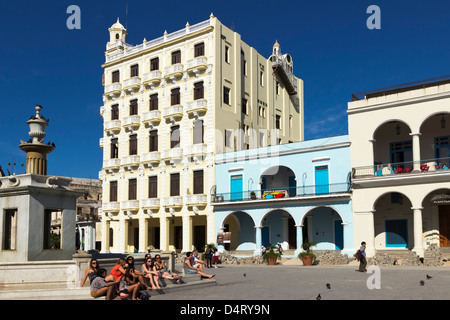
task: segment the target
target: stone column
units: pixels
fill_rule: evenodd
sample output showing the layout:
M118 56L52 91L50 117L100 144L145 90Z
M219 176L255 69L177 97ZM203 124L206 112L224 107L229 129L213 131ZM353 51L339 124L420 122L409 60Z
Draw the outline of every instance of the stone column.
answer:
M414 248L411 250L421 257L425 256L424 255L423 238L422 216L422 213L423 207L417 208L412 207L413 212L414 242Z
M420 139L421 133L410 133L410 136L412 136L412 140L413 158L413 171L420 171Z
M297 248L295 252L295 255L297 255L303 251L302 247L303 241L303 225L297 225L295 226L297 230L296 241L297 241L296 246Z

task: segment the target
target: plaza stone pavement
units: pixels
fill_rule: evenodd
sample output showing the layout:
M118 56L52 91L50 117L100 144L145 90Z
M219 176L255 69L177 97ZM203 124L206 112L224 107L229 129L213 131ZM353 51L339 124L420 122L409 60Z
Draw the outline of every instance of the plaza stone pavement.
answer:
M199 290L188 290L162 295L151 296L150 300L305 300L315 300L320 293L321 300L450 300L450 266L432 267L382 266L369 273L358 272L358 262L354 261L347 265L321 266L302 266L295 263L274 266L262 265L223 265L216 268L206 269L206 273L214 274L218 285L203 288ZM372 289L369 289L367 284L368 280ZM330 283L330 290L325 284ZM368 265L369 272L373 268ZM431 276L431 279L427 279L427 275ZM379 282L374 278L378 276ZM379 289L375 288L379 283ZM419 284L423 281L424 285Z

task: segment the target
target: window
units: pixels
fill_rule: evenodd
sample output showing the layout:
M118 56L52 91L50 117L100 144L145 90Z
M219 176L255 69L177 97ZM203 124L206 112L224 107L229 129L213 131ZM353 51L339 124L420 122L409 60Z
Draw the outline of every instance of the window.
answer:
M280 95L280 84L277 80L276 83L276 95Z
M172 53L172 65L174 64L181 63L181 51L179 50Z
M115 83L120 82L120 73L119 71L115 71L113 72L112 73L112 83Z
M180 127L178 126L172 126L171 129L171 148L174 148L179 147L180 143Z
M170 196L179 196L180 194L180 175L179 173L175 173L170 175Z
M204 97L204 89L203 82L198 82L194 84L194 100L203 99Z
M137 198L137 179L129 179L128 184L128 200L136 200Z
M260 132L259 135L259 147L265 147L266 145L265 140L265 136L264 132Z
M148 198L157 198L157 191L158 177L156 176L153 176L149 177L149 191Z
M223 102L228 105L230 105L230 89L226 87L224 87L223 90Z
M116 104L111 107L111 120L118 120L119 118L119 108L118 104Z
M180 89L178 88L176 88L171 90L171 105L179 105L180 103Z
M199 43L194 46L194 57L198 57L206 55L204 53L204 43Z
M136 64L136 65L131 66L130 69L130 76L133 77L138 77L139 75L139 65Z
M150 60L150 71L154 71L159 70L159 58L154 58Z
M434 140L435 156L437 159L450 157L450 136L444 136L442 137L436 137Z
M260 71L260 86L264 86L264 72L262 71Z
M225 62L230 63L230 48L227 46L225 46Z
M225 143L224 141L225 147L231 147L231 141L232 131L226 129L225 132Z
M154 94L150 95L150 111L157 110L158 110L158 94Z
M242 97L242 102L241 109L243 114L248 114L247 105L247 99L243 98Z
M204 185L203 187L204 181L204 175L203 170L193 171L193 194L203 194L204 192Z
M130 134L129 143L129 155L137 155L137 135L135 134L131 135Z
M293 117L291 114L289 117L289 125L292 129L293 125Z
M247 60L245 58L245 54L242 50L241 52L241 60L242 64L241 66L242 70L242 74L245 76L247 76Z
M117 202L118 186L118 182L116 181L110 181L110 187L109 194L110 192L110 197L109 201L112 202Z
M17 209L6 209L8 210L4 210L4 229L3 236L4 234L3 241L3 250L16 250L17 248L16 244L17 238Z
M151 132L150 130L149 143L149 151L151 152L158 151L158 131L156 130L152 130Z
M44 236L43 249L61 249L62 227L61 229L62 223L62 211L58 210L44 209Z
M391 143L390 145L391 163L399 163L412 161L412 141L403 141L405 142L401 142Z
M111 140L110 149L111 153L110 154L110 158L112 159L116 159L118 158L119 148L118 143L118 139L116 138Z
M281 129L281 117L280 115L276 115L275 128L277 129Z
M201 120L199 120L194 122L193 137L193 144L200 144L204 142L203 125L203 121Z
M138 100L136 99L130 101L130 116L135 115L139 114L138 113Z

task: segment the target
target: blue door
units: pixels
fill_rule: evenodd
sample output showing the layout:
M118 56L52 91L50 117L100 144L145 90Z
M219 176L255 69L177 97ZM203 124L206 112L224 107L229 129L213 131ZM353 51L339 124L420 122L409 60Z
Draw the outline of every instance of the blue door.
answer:
M386 247L407 247L408 240L407 227L407 219L402 219L400 220L386 220L385 223L386 245Z
M296 183L295 176L289 176L289 197L295 197L297 195L296 190Z
M315 167L315 188L316 194L328 194L329 192L329 183L328 166L326 165L322 165L324 166L319 166Z
M263 246L267 248L270 244L270 239L269 230L270 230L268 226L264 226L261 230L261 242Z
M242 200L243 188L243 180L242 175L233 175L235 176L231 176L230 187L230 199L231 201L235 201Z
M334 221L335 237L335 246L336 250L342 250L343 248L343 229L342 220L336 220Z

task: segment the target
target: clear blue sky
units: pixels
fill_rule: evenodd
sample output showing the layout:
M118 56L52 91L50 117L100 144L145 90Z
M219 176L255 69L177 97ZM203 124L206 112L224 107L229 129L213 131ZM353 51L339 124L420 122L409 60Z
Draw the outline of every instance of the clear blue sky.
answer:
M276 38L281 45L282 52L291 54L294 61L294 73L304 80L305 101L305 140L347 134L346 108L352 93L450 74L450 43L448 39L450 2L446 0L424 1L369 1L363 0L299 1L148 1L128 0L129 6L127 43L140 44L144 38L150 40L161 36L165 30L172 32L183 28L188 20L191 25L208 19L211 12L223 23L240 33L243 40L268 58ZM99 108L103 105L102 68L105 47L109 38L108 29L119 18L124 25L126 0L94 1L78 0L26 1L0 1L0 27L2 44L0 48L1 131L0 142L0 164L5 170L10 162L16 161L20 174L20 164L25 162L25 154L18 147L20 140L28 140L28 127L26 122L33 113L36 102L44 106L43 115L51 120L45 140L55 142L57 148L48 158L48 174L74 177L97 178L102 164L102 152L98 144L103 132ZM73 4L81 8L81 30L70 30L66 27L67 7ZM367 9L373 3L381 8L381 30L370 30L366 27Z

